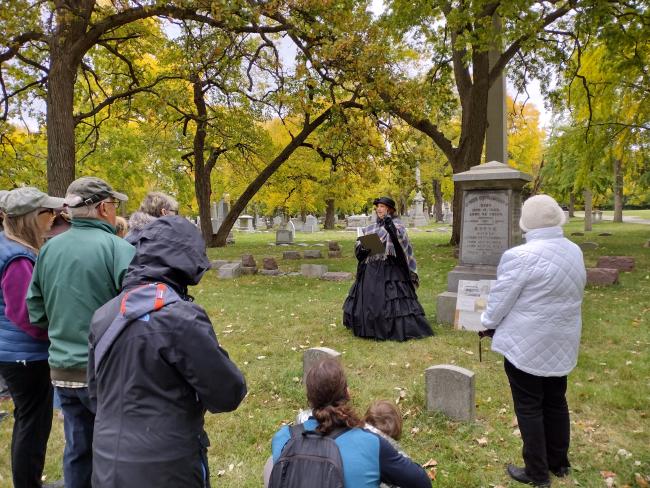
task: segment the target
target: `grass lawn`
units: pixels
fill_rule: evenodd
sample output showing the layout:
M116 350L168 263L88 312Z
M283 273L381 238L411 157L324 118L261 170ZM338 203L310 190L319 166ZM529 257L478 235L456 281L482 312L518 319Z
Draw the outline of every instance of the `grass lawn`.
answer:
M407 343L385 343L356 339L341 324L341 306L351 282L335 283L294 276L270 277L255 275L222 282L211 271L193 292L198 303L208 310L219 339L247 377L249 395L235 413L206 416L206 427L212 442L209 455L213 487L261 487L261 470L270 450L270 438L283 423L290 422L306 403L301 383L303 349L315 346L327 346L342 352L356 408L361 414L373 399L397 399L404 391L400 406L406 419L402 447L419 463L437 460L437 475L433 487L488 487L523 486L509 481L504 471L505 462L520 462L521 443L513 423L514 414L501 356L489 351L479 363L476 335L435 324L436 295L446 289L446 275L455 265L446 232L411 232L422 282L418 294L437 336ZM567 479L554 481L554 486L606 487L603 472L612 472L617 486L647 486L642 478L635 482L635 473L650 477L650 297L650 250L641 246L650 236L650 225L595 223L594 231L583 237L575 237L576 242L595 241L601 246L584 254L587 265L592 267L599 255L635 255L636 271L622 275L620 286L587 289L583 308L584 322L579 367L570 375L568 398L572 414L572 461L575 473ZM458 423L425 411L424 370L433 364L456 364L476 372L477 421L472 424ZM236 245L208 251L212 259L237 259L241 254L253 252L260 266L263 256L276 256L282 270L298 270L302 261L281 261L282 250L325 249L314 245L337 239L344 249L344 258L315 260L329 266L330 271L355 271L356 263L352 251L354 233L323 232L315 234L297 234L297 240L310 246L272 247L273 233L236 234ZM46 466L47 480L60 479L63 444L62 422L55 417ZM0 487L11 487L9 449L13 420L7 419L0 424ZM581 219L567 224L567 233L583 229ZM11 401L3 401L0 409L11 410ZM612 232L614 236L597 236L602 231Z

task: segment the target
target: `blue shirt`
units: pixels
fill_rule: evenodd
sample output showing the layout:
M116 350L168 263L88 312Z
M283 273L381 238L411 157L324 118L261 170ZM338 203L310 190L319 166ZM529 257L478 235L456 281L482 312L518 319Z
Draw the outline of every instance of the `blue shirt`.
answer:
M354 428L338 436L335 440L340 452L343 464L345 488L378 488L381 482L412 488L430 488L431 483L424 469L409 459L399 454L389 442L370 432L359 428ZM284 447L290 438L290 431L289 426L283 426L274 436L272 442L273 462L277 462ZM312 417L303 424L307 430L315 430L318 425L317 421Z

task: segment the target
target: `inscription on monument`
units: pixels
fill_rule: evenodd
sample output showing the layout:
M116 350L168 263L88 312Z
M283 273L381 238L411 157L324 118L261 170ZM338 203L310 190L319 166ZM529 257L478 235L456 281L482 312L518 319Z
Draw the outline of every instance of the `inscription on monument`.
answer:
M461 251L460 260L462 264L491 265L497 266L503 252L508 249L509 233L508 190L476 190L474 191L466 191L464 195L464 206Z

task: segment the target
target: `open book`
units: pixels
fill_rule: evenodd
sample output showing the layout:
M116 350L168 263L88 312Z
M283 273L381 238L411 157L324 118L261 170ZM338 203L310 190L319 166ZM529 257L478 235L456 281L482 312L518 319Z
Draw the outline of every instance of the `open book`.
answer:
M372 234L362 235L357 238L360 243L362 247L369 250L371 256L378 254L384 254L385 250L385 246L384 244L376 233L370 233Z

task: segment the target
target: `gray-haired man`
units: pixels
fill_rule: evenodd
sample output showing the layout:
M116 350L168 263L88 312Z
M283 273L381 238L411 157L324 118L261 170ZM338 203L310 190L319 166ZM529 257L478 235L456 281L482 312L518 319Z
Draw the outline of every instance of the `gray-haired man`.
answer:
M90 488L92 469L92 443L94 419L94 407L89 400L86 381L86 372L88 360L88 337L90 321L95 310L118 294L127 268L135 252L134 247L115 235L115 216L120 203L128 199L126 195L114 191L110 185L101 179L93 177L84 177L76 180L67 188L66 201L72 220L72 229L51 239L42 248L35 266L27 300L31 323L47 329L50 341L49 358L52 381L60 398L63 412L66 443L64 454L64 475L66 488Z

